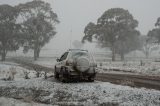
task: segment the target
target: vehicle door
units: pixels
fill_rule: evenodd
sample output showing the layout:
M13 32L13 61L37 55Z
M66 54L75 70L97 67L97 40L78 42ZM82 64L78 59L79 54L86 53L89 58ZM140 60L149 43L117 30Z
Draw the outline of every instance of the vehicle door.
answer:
M61 67L64 66L65 66L67 57L68 56L68 52L65 52L61 57L59 60L57 65L56 66L57 70L60 71Z

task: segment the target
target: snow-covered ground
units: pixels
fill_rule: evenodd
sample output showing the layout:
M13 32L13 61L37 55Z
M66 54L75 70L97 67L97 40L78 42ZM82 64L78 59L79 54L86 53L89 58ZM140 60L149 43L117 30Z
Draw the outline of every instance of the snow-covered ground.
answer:
M51 106L53 105L48 105L32 102L34 101L26 101L28 100L22 101L11 98L0 97L0 106Z
M43 57L45 58L38 58L38 60L37 61L33 61L34 64L38 64L43 66L48 67L54 68L54 66L56 62L56 58L52 57L45 57L47 58Z
M10 80L16 80L14 81L19 80L25 80L27 75L28 79L35 78L37 77L37 73L36 71L27 69L22 67L18 64L10 62L0 62L0 79L6 80L10 78ZM40 72L39 75L40 77L44 77L44 72Z
M38 78L32 77L30 79L16 80L10 81L0 80L0 103L3 106L46 106L48 105L38 104L32 101L35 101L41 103L46 103L50 105L77 105L92 106L96 105L111 106L160 106L160 91L150 89L140 88L133 88L126 86L116 85L106 82L99 82L97 81L93 83L84 82L74 83L65 83L65 84L57 81L53 78L44 79L43 77ZM21 67L17 64L11 63L0 63L0 70L1 74L4 70L16 69L15 79L17 78L24 75L20 75L18 74L23 74L23 70L25 70L31 72L33 76L33 70L29 70ZM8 105L3 105L4 104L5 104L8 103ZM18 98L19 100L16 99Z
M1 94L3 90L3 94L10 97L10 95L14 96L16 98L22 98L22 99L26 98L30 98L30 101L35 100L39 102L46 103L54 105L65 105L78 105L91 106L103 104L105 106L105 105L110 106L139 106L159 106L160 104L160 91L146 89L144 88L139 89L130 87L111 84L106 82L102 82L86 83L85 82L79 83L69 83L65 84L58 82L57 82L53 79L43 80L45 79L28 79L30 80L20 81L14 81L8 82L4 81L0 81L0 86ZM27 96L30 95L29 97Z
M100 70L101 73L110 72L118 72L133 73L137 74L150 75L159 75L160 77L160 62L144 61L146 62L142 61L128 61L124 62L107 62L99 63L99 66L98 67L104 70Z
M101 62L97 61L98 68L99 68L98 72L101 73L109 73L107 72L122 73L140 74L147 75L156 75L160 76L160 62L154 62L150 60L148 61L139 61L141 60L137 61L137 60L135 61L123 61L125 62L119 61L114 62L110 61L106 62ZM56 62L56 58L40 58L36 61L33 61L34 64L37 64L49 67L54 68L54 66Z

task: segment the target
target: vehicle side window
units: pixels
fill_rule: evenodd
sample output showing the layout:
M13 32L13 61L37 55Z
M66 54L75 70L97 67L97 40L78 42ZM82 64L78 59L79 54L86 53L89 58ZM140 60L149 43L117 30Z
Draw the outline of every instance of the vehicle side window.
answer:
M60 61L62 61L66 59L68 55L68 52L66 52L61 56Z

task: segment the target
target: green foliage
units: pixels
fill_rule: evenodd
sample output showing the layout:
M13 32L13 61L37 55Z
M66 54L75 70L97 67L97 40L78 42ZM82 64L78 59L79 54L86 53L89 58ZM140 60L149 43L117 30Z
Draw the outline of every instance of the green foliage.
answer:
M118 39L116 42L116 47L115 45L116 51L116 53L121 54L123 52L125 54L138 49L141 49L140 41L139 36L139 32L130 32L132 33L128 33L128 35L127 35L122 39Z
M154 45L158 43L159 45L160 41L160 16L157 20L157 22L155 24L155 28L154 28L148 32L146 41L144 43L144 47L143 45L144 51L144 52L146 55L147 58L151 52L154 51L158 49L157 46Z
M34 55L35 59L39 57L39 53L41 49L45 44L49 42L52 37L56 34L55 29L55 27L54 27L56 23L59 23L58 19L57 14L53 12L51 7L49 3L46 3L40 0L33 0L35 1L27 2L28 3L18 5L16 8L18 8L20 12L19 18L20 18L24 21L22 22L23 32L23 39L22 43L24 47L24 52L26 52L30 49L33 49L35 54Z
M132 15L130 14L128 10L125 10L121 8L113 8L108 10L97 20L97 24L91 23L89 23L86 27L84 31L85 35L82 40L83 43L86 40L92 42L93 39L99 40L98 41L102 48L103 47L110 47L112 51L112 55L114 55L116 53L124 55L124 53L127 53L133 50L137 49L138 45L137 46L139 39L139 35L140 35L139 31L135 30L138 25L138 21L134 19Z
M19 48L19 44L18 39L20 31L21 26L18 24L16 22L18 14L19 13L17 9L9 5L0 5L0 54L2 55L2 59L4 62L5 58L5 57L8 51L14 51L18 49Z
M155 24L156 27L160 28L160 16L157 20L157 22Z
M150 31L148 32L147 36L151 39L153 39L151 40L155 43L160 43L160 23L159 25L160 21L160 19L159 17L155 25L157 27L155 28L154 28Z
M92 42L92 37L95 33L96 34L97 27L96 29L97 26L93 23L90 22L87 26L86 26L84 31L85 35L82 40L83 44L85 40L90 41L88 42Z

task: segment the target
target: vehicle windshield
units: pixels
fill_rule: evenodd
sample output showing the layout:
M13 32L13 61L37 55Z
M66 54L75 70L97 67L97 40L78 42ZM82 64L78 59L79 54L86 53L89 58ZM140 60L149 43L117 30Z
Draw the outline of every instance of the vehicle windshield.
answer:
M71 58L74 59L80 57L85 57L89 59L91 61L93 61L93 57L87 52L81 51L75 51L71 53Z

